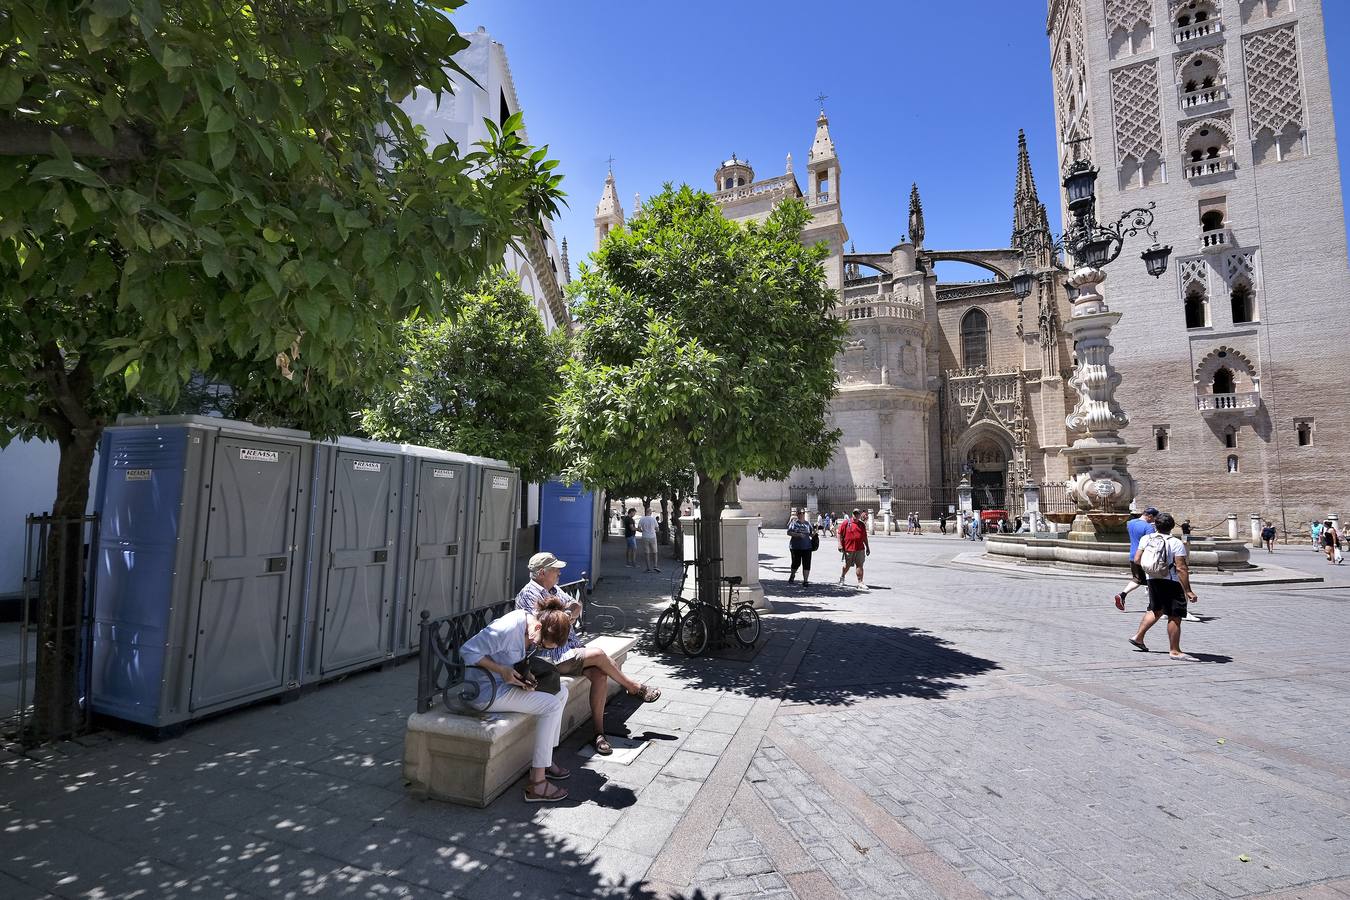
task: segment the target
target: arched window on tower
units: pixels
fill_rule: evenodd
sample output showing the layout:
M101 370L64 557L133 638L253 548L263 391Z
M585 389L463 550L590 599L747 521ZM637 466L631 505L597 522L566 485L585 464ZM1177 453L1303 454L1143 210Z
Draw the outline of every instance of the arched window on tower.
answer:
M1208 326L1208 304L1204 289L1198 285L1191 285L1185 296L1185 320L1187 329L1202 328Z
M971 369L988 365L988 318L986 313L978 308L972 308L962 317L960 330L962 351L962 364L964 368Z
M1212 386L1212 393L1216 395L1225 394L1231 395L1235 393L1234 382L1234 377L1232 371L1226 367L1220 367L1214 374Z
M1240 280L1233 284L1230 295L1232 318L1234 324L1250 323L1256 319L1254 296L1250 284Z

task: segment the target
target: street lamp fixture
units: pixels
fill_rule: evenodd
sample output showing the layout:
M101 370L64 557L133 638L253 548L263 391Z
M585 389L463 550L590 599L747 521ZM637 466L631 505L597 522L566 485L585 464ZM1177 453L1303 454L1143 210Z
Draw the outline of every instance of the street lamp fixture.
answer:
M1015 235L1015 242L1027 256L1041 252L1057 255L1062 252L1071 254L1077 264L1093 269L1101 269L1115 260L1122 250L1125 239L1143 232L1153 239L1153 245L1141 255L1149 275L1159 277L1166 272L1172 248L1159 243L1154 223L1154 203L1127 211L1113 224L1099 223L1095 216L1095 186L1098 170L1085 160L1078 160L1071 165L1064 177L1063 184L1073 222L1060 238L1056 238L1043 228L1027 229ZM1023 300L1030 295L1035 280L1024 264L1012 279L1013 294Z

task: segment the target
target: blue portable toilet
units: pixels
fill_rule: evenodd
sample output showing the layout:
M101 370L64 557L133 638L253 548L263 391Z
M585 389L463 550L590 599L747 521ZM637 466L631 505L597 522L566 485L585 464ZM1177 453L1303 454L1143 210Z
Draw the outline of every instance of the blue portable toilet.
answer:
M540 550L551 552L568 564L560 579L564 582L578 579L583 572L588 573L589 587L594 587L599 571L601 534L604 525L601 514L599 492L586 490L580 483L565 484L554 479L542 485L540 499L539 544Z

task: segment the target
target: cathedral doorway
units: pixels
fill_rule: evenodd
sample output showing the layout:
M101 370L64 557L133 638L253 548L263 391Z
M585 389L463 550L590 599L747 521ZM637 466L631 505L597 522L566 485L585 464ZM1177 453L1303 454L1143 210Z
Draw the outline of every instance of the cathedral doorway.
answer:
M1006 492L1008 457L1003 447L996 440L985 438L972 445L966 455L965 466L971 482L973 507L978 510L1008 510Z

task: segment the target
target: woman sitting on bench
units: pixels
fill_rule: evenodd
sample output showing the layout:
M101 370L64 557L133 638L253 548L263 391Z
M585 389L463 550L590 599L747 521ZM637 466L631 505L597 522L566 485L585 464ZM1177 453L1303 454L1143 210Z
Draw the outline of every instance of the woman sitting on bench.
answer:
M557 694L535 689L513 667L539 650L561 647L567 642L572 622L560 599L549 597L540 601L532 613L515 610L496 619L463 644L460 653L466 665L465 681L477 685L480 698L490 698L490 703L479 708L492 712L505 711L526 713L538 717L529 783L524 792L525 802L555 802L567 798L567 791L549 783L548 779L560 780L570 777L570 771L552 763L553 750L559 741L562 717L568 696L567 685L559 685Z

